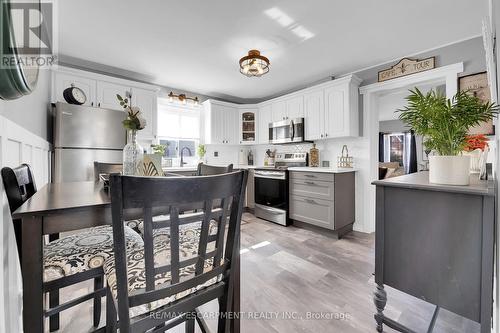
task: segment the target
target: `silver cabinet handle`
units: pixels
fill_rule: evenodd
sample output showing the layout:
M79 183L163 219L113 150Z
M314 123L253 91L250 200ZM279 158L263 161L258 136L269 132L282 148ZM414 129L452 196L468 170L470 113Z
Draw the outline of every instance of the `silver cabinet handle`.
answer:
M328 137L328 133L327 134L326 132L325 137Z
M323 138L323 134L321 134L320 137Z
M98 104L98 107L102 106L101 105L100 101Z
M316 176L315 175L307 174L304 176L311 178L316 178Z
M91 106L93 107L94 106L94 102L91 102Z
M305 199L306 202L312 204L316 204L316 201L311 199Z
M306 184L311 185L315 185L315 183L311 181L305 181Z

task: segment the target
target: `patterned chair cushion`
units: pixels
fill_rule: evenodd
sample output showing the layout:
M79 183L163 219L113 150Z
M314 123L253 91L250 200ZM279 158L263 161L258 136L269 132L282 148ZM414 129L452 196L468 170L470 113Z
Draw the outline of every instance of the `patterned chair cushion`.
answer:
M128 274L129 294L138 290L144 290L146 286L144 255L143 248L133 248L127 251L127 264ZM201 222L179 226L179 257L180 263L196 256L198 252L199 239L201 231ZM204 288L214 284L222 278L219 276L193 288L167 298L132 308L130 308L130 317L134 317L151 311ZM154 236L154 247L155 267L169 265L170 263L170 232L169 228L155 229ZM115 262L113 257L109 257L105 260L104 269L109 289L110 288L113 296L117 299L117 292ZM184 281L194 277L195 269L195 264L180 269L180 281ZM171 279L170 272L155 275L155 285L165 284L169 284ZM204 266L204 272L211 271L214 259L206 259ZM207 253L215 250L215 242L213 241L207 244ZM209 234L215 234L213 230L217 228L216 222L212 221L210 228Z
M98 226L51 242L44 247L44 281L47 282L63 277L83 272L90 269L102 267L106 258L112 256L113 250L113 235L111 226ZM125 234L128 241L126 246L130 248L138 247L142 248L143 244L142 238L138 233L125 226Z

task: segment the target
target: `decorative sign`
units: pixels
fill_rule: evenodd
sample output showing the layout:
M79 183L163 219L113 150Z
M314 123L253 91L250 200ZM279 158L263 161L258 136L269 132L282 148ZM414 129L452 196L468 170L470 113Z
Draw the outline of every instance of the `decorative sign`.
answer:
M390 68L386 70L380 71L378 74L378 82L381 82L404 76L421 72L435 68L435 57L431 57L426 59L420 60L415 60L407 58L404 58L396 64Z
M491 102L491 91L489 86L487 72L480 73L464 76L459 78L459 91L467 91L471 94L475 96L484 102ZM469 132L470 135L476 135L480 134L489 135L494 135L495 133L493 124L493 120L490 120L470 129Z

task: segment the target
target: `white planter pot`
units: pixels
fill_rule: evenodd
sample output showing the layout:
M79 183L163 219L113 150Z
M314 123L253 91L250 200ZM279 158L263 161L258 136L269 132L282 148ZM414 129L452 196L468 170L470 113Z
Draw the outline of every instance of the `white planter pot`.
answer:
M429 179L430 183L449 185L469 185L470 173L470 156L429 156Z

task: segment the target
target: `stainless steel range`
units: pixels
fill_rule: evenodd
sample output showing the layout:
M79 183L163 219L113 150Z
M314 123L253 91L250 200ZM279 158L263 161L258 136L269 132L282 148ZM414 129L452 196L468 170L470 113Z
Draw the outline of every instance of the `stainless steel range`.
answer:
M308 162L308 157L307 153L277 153L275 159L275 166L271 167L255 168L255 216L260 218L286 226L290 224L288 213L289 198L288 183L288 167L300 167L307 166Z

